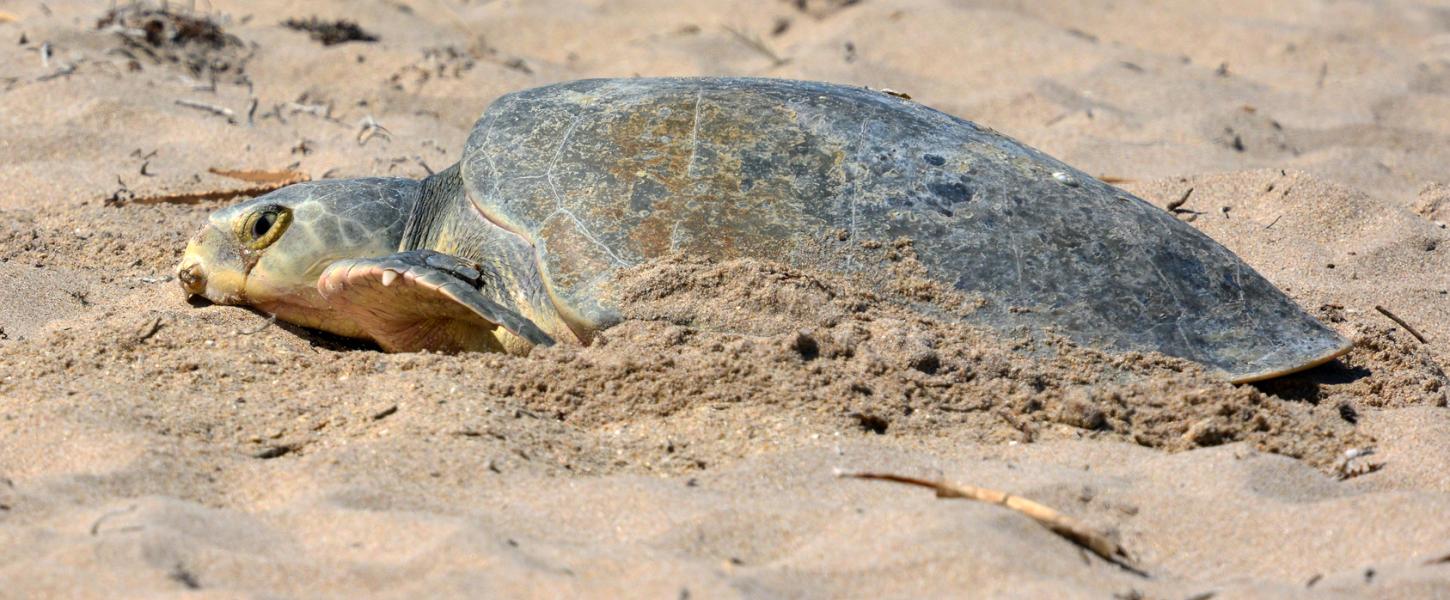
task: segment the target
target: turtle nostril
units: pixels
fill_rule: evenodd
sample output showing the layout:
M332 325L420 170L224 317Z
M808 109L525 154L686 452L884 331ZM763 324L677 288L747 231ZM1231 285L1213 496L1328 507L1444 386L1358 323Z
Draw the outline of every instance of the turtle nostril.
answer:
M188 295L199 295L204 293L206 286L206 281L205 276L199 264L193 263L194 264L184 265L178 270L178 279L181 286Z

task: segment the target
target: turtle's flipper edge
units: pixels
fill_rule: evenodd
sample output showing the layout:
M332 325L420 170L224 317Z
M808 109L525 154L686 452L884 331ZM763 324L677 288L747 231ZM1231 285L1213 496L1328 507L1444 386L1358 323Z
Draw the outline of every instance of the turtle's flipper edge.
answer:
M378 258L340 260L329 266L318 279L317 288L332 308L353 321L386 351L407 352L427 350L443 352L494 351L522 354L535 345L552 345L554 340L528 319L479 292L480 276L475 267L455 257L430 251L411 251Z

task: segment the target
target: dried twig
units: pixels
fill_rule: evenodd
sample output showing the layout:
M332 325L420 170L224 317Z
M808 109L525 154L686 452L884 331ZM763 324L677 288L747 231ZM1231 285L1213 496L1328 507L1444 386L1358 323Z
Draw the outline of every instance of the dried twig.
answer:
M77 65L68 63L47 74L37 77L35 81L40 82L48 81L56 78L68 76L76 72Z
M1189 186L1178 199L1171 202L1165 206L1165 210L1171 212L1175 212L1186 203L1192 194L1195 188Z
M1124 548L1107 537L1093 530L1084 524L1055 510L1034 501L1000 491L972 486L957 485L890 474L868 473L844 473L839 476L861 479L886 481L933 489L939 498L960 498L1000 505L1018 512L1032 519L1062 537L1133 573L1146 577L1146 573L1136 566Z
M253 335L262 332L277 322L277 315L269 312L267 320L260 325L252 329L239 331L235 335L242 336Z
M195 204L203 201L228 199L240 196L254 196L273 191L282 186L256 186L248 188L183 193L165 194L150 196L139 196L127 201L139 204Z
M214 78L206 82L198 81L182 75L181 79L182 83L189 86L192 91L217 92L216 80Z
M252 454L254 458L266 460L272 459L284 456L298 449L296 445L284 444L282 445L276 445L268 446Z
M724 29L743 44L768 58L773 62L773 66L777 67L788 63L789 59L781 57L777 54L757 36L752 35L748 35L732 27L725 27Z
M175 101L177 105L207 112L226 118L229 124L236 124L235 114L231 109L214 105L186 99L179 99Z
M1375 305L1374 308L1383 315L1390 319L1407 331L1421 343L1428 343L1425 337L1419 333L1416 329L1381 305Z
M231 170L215 168L209 168L208 172L217 175L251 183L279 184L286 185L307 181L309 177L304 173L291 170L272 171L250 170Z
M373 136L380 136L386 140L391 140L391 135L389 131L374 119L373 115L368 115L359 122L359 131L356 137L358 145L365 145Z
M323 21L314 16L307 20L292 18L282 23L287 28L308 33L312 39L328 46L349 42L374 42L378 40L377 36L362 29L357 23L344 19L333 21Z
M1183 207L1191 196L1195 188L1189 186L1179 198L1165 205L1165 210L1170 213L1176 216L1187 215L1183 220L1187 222L1191 222L1204 213L1203 212Z
M334 107L332 103L322 104L305 104L298 102L290 102L285 105L292 115L300 114L308 114L316 117L339 125L346 126L341 120L333 116Z
M164 194L145 196L136 196L109 202L115 204L135 203L140 204L194 204L205 201L229 199L240 196L258 196L307 179L303 177L294 181L278 181L258 184L241 188Z
M147 325L143 326L132 343L139 344L149 339L159 332L162 326L162 319L158 316L149 321Z
M136 511L137 505L131 505L125 509L109 511L103 514L94 521L89 529L90 535L95 536L99 535L102 524L107 520L113 517L130 513Z

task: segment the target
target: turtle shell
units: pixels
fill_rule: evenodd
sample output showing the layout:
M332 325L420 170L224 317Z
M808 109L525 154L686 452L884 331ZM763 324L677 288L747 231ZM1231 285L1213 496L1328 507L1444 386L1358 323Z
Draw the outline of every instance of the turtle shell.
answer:
M1310 316L1229 250L1157 207L996 132L893 95L860 88L798 81L739 78L642 78L574 81L505 95L492 104L470 134L460 166L467 197L486 218L532 242L545 284L565 319L591 327L607 326L618 314L600 294L617 270L676 251L721 258L752 257L848 272L866 269L862 248L907 237L928 276L979 300L965 320L1003 330L1052 331L1086 345L1113 351L1155 351L1203 363L1244 381L1273 376L1329 360L1347 348L1346 341ZM820 240L841 240L839 251L819 252Z

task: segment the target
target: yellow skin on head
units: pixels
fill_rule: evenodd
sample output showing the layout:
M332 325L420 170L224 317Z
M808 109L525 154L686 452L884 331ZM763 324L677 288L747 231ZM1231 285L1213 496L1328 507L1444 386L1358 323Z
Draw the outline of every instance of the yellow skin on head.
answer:
M435 350L440 351L493 350L525 355L535 344L577 338L560 318L538 280L528 243L469 214L428 212L426 234L403 247L408 218L424 210L420 182L403 179L355 179L298 184L213 213L205 227L189 241L177 273L186 294L201 296L217 304L250 306L286 322L347 337L371 339L389 351ZM437 194L433 202L456 198ZM460 203L442 202L443 206L456 208ZM487 261L489 268L472 261Z
M189 241L177 274L186 293L201 296L216 304L251 306L287 322L348 337L368 337L355 323L337 313L323 298L316 287L320 274L335 261L344 258L384 256L396 252L401 229L399 205L410 190L411 180L359 180L352 182L301 184L212 213L206 226ZM350 210L348 215L336 215L335 201L343 195L361 198L370 210ZM389 198L377 188L399 187L397 198ZM327 188L346 185L344 189Z

